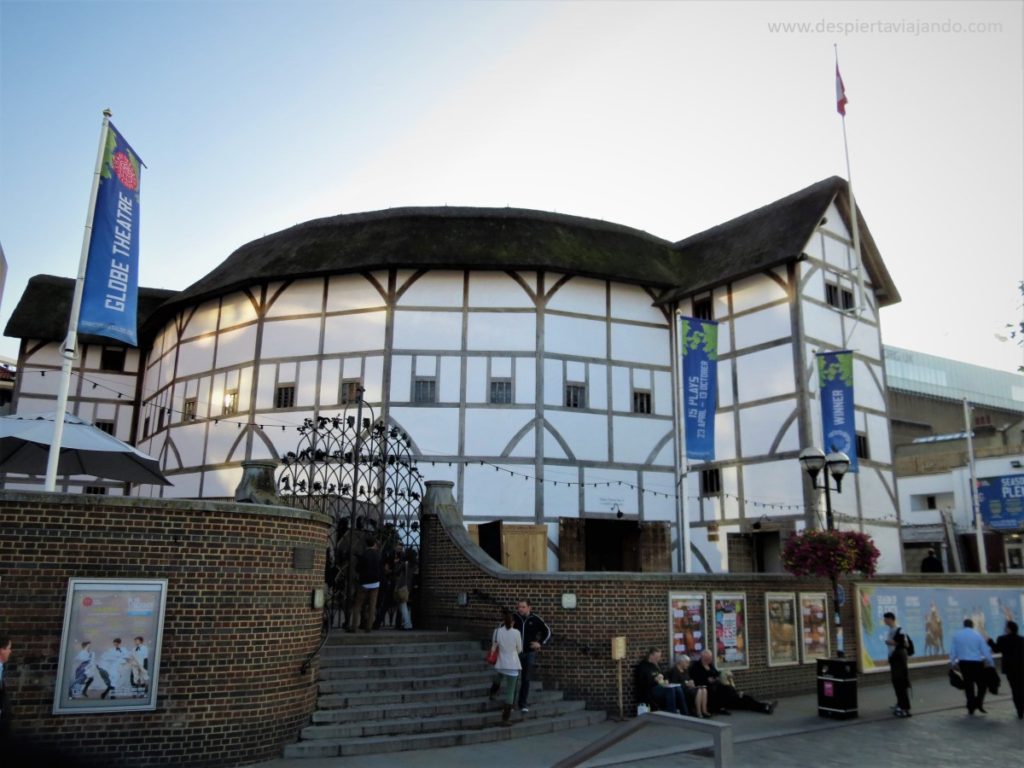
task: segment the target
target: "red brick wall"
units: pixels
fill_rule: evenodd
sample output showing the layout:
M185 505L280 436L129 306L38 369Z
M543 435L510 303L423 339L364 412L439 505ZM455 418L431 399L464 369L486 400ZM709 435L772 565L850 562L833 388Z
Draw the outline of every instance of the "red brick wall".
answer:
M19 735L93 764L109 766L226 766L279 756L284 744L296 740L315 706L315 669L300 675L301 663L320 641L321 612L311 608L311 591L322 586L329 520L323 516L280 507L36 493L0 492L0 633L13 637L11 665L5 676ZM62 715L51 714L68 578L167 578L168 588L156 711ZM312 569L293 568L293 549L312 550Z
M541 652L539 677L592 707L618 712L616 663L610 660L610 638L623 634L627 639L628 654L623 666L625 711L634 711L632 668L649 646L659 647L668 661L668 592L704 592L709 601L713 592L739 592L746 593L750 668L734 672L738 688L761 698L815 690L816 664L768 668L764 600L765 592L828 592L831 611L831 587L826 579L800 579L784 574L741 574L733 575L605 573L521 573L505 570L472 545L456 518L443 510L440 516L429 510L422 516L421 625L434 629L466 630L486 641L499 622L499 609L488 597L511 607L519 597L529 597L534 611L553 628L552 643ZM843 611L846 657L856 659L858 651L853 605L854 581L844 581L848 601ZM1014 584L1013 577L956 574L931 577L931 582L977 586L980 582L1003 586ZM860 676L861 683L888 684L888 674ZM562 609L561 594L575 593L577 608ZM885 576L885 582L920 581L920 577ZM913 670L914 675L944 674L943 668ZM469 605L461 608L457 603L459 593L469 594ZM830 626L830 646L835 649L835 636Z

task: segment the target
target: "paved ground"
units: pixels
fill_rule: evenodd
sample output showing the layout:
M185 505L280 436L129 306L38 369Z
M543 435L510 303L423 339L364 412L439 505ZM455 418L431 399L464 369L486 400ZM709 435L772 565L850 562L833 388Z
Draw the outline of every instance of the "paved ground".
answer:
M814 693L781 699L774 716L743 712L715 719L733 726L735 768L772 768L885 768L889 766L935 768L950 766L973 768L1018 766L1024 763L1024 721L1017 720L1005 681L999 696L986 698L987 715L967 716L962 693L950 687L943 676L915 682L912 719L895 719L889 712L894 699L890 686L859 686L859 719L838 721L818 717ZM413 768L547 768L621 726L610 720L599 725L546 735L487 744L360 757L301 760L277 760L261 763L257 768L393 768L397 765ZM584 765L588 768L613 765L634 768L712 768L712 759L693 752L711 746L710 738L668 727L649 726Z

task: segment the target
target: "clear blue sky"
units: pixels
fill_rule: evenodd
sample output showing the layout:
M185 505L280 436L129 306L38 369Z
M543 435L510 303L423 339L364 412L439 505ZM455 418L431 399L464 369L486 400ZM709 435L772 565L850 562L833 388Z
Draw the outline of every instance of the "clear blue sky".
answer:
M997 338L1022 312L1016 283L1024 277L1024 213L1022 3L469 2L4 2L0 3L0 237L10 268L0 316L3 326L31 274L73 275L76 269L103 107L148 165L142 176L141 282L152 287L183 289L252 238L319 216L405 205L509 205L609 219L675 241L834 174L845 176L841 125L834 108L833 43L837 43L850 102L847 121L857 199L904 300L882 314L885 342L1009 371L1022 362L1021 348ZM773 31L776 22L808 22L808 33ZM17 356L16 340L2 338L0 355Z

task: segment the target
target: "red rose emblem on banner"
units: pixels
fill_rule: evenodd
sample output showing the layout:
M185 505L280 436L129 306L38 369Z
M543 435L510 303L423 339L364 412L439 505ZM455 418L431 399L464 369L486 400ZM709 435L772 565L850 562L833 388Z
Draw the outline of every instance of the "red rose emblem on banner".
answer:
M130 191L135 191L138 187L138 177L131 161L126 153L122 152L116 152L112 158L112 165L114 172L122 184Z

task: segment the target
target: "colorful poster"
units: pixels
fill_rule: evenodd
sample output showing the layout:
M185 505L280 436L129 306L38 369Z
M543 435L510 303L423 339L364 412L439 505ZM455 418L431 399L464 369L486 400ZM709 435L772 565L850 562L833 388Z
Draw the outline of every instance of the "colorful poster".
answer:
M73 578L69 580L53 710L54 714L69 713L155 710L167 582L163 580L124 581L109 579L91 580Z
M98 335L122 341L134 347L137 343L137 298L139 259L140 183L142 161L112 124L108 124L95 205L78 326L79 333Z
M715 623L715 664L722 669L744 669L749 666L746 609L746 594L713 594L713 607Z
M799 663L799 648L797 640L797 620L796 597L794 593L767 593L765 597L768 661L769 666L785 666Z
M1024 474L977 479L979 506L984 524L995 530L1013 531L1024 528Z
M680 317L680 337L682 364L682 399L686 454L688 460L710 461L715 459L715 418L717 398L717 338L718 324L713 321Z
M883 621L883 614L890 611L896 615L896 622L913 640L916 654L909 659L910 666L928 666L948 663L950 639L966 618L972 619L975 628L985 636L994 638L1005 632L1005 621L1012 620L1020 624L1024 611L1024 588L996 587L943 587L919 585L890 585L874 583L857 585L857 618L860 635L860 670L865 673L888 670L888 647L884 644L889 632Z
M669 593L669 625L671 657L673 661L676 656L687 655L695 661L707 647L706 599L705 594Z
M800 630L803 663L813 663L818 659L830 658L827 596L823 593L800 593L799 598Z
M817 352L817 358L822 414L822 427L825 453L840 451L846 454L850 460L849 472L858 472L858 466L854 412L853 373L853 353L849 351Z

